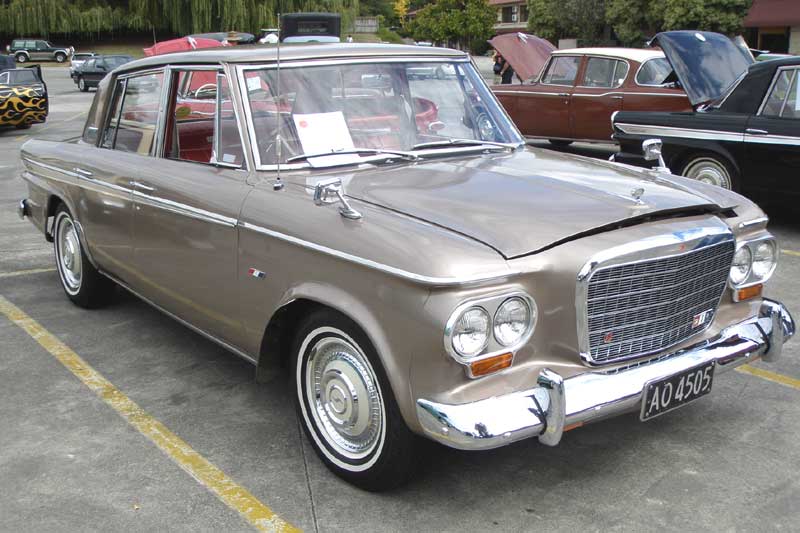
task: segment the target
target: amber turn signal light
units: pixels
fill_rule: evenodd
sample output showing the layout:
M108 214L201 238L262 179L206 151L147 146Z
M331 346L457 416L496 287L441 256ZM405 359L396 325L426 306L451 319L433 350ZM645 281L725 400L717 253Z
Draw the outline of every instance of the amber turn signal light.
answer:
M752 298L760 296L762 292L763 286L762 284L758 284L743 288L737 290L736 296L737 296L736 300L741 301Z
M513 353L504 353L498 355L470 363L470 372L473 377L477 377L487 375L509 367L510 367L513 361Z

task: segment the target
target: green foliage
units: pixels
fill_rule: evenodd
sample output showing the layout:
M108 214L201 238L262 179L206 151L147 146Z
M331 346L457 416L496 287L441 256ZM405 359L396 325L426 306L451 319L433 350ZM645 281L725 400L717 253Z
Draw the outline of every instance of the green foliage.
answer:
M342 14L342 28L348 28L359 10L359 0L0 0L0 33L8 36L46 37L53 34L92 36L101 33L156 30L177 35L234 30L258 33L261 28L277 26L277 11L285 13L306 11L336 12Z
M742 22L753 0L662 0L658 3L663 7L663 30L686 29L698 29L717 32L725 34L732 34L739 33L742 29Z
M496 19L496 11L488 5L487 0L439 0L434 3L427 5L419 10L410 27L412 34L416 40L428 40L438 43L454 44L464 49L477 41L484 41L494 34L493 25Z
M531 33L556 43L561 38L577 38L584 44L593 44L600 39L605 25L605 0L528 0L528 28Z
M390 43L395 44L403 44L402 37L397 33L387 28L380 26L376 34L381 41Z
M606 0L606 21L613 29L616 36L624 46L642 46L646 39L658 32L663 27L664 5L663 0L656 2L652 0Z

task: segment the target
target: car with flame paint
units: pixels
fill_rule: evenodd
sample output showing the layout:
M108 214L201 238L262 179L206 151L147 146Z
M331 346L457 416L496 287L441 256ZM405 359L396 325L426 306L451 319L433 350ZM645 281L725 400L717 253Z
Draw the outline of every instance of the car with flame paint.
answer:
M667 174L528 147L465 53L431 47L337 44L291 47L258 49L214 49L141 59L122 66L101 81L81 139L67 142L28 140L21 153L28 193L18 208L53 244L60 283L68 298L83 308L102 306L119 285L256 366L257 380L270 381L281 367L287 368L299 419L318 457L337 475L367 490L397 486L414 474L419 436L464 450L482 450L533 437L556 446L566 430L632 410L646 421L704 396L721 374L747 361L777 359L796 326L783 305L760 294L776 266L778 247L761 209L733 192ZM196 91L183 90L198 73L214 84L202 90L206 108L195 107ZM415 69L444 67L455 74L443 78L414 76ZM436 121L418 119L435 110Z
M21 129L29 128L32 124L45 123L49 109L49 104L47 88L43 80L40 67L36 66L29 68L20 68L0 69L0 126L11 126Z

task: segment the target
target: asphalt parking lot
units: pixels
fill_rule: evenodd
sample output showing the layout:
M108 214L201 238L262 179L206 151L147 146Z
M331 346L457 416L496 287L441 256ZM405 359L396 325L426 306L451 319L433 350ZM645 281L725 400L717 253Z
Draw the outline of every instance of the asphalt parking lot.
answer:
M18 176L20 146L30 137L62 139L79 135L93 95L80 93L62 68L44 68L52 99L48 123L25 130L0 130L0 531L153 530L245 531L299 528L308 531L522 531L545 530L601 531L709 530L742 531L798 530L800 510L800 339L787 344L781 362L721 376L708 397L642 425L635 414L571 431L557 448L544 447L534 439L493 451L469 453L428 445L417 481L392 493L369 494L349 486L328 472L302 436L283 375L266 384L255 384L253 367L122 291L110 307L94 311L79 310L66 299L54 270L51 247L29 222L18 220L15 207L27 190ZM781 239L781 261L767 293L800 314L800 225L791 207L772 212L771 230ZM575 146L570 149L605 158L613 146Z

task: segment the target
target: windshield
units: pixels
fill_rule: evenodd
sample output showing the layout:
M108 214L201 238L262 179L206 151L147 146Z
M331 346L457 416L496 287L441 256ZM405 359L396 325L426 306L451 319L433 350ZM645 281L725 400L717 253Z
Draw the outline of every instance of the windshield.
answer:
M524 142L469 62L409 62L351 63L337 65L282 67L280 71L281 98L277 97L277 71L273 68L244 69L242 75L248 97L253 129L251 136L257 149L258 162L263 167L305 159L310 154L333 154L344 151L348 156L320 157L307 163L316 166L359 163L384 151L452 151L456 145L481 147L483 141L517 145ZM281 138L280 147L276 141L278 130Z

